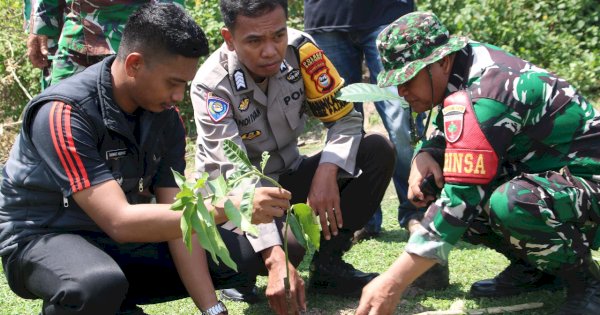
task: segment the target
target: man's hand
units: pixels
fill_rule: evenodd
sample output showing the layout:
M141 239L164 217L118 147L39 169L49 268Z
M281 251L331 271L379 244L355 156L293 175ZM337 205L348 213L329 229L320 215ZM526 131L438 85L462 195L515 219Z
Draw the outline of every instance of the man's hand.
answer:
M421 191L420 186L426 176L430 174L434 174L436 185L441 188L442 188L444 184L443 174L440 166L430 154L426 152L420 152L414 159L411 168L408 182L409 188L408 186L407 197L416 207L425 207L429 202L434 200L435 196L427 196Z
M40 68L44 68L49 66L48 57L47 36L44 35L30 34L27 41L27 54L30 61L34 67Z
M337 235L338 229L343 227L343 221L340 203L340 197L339 188L337 182L337 178L338 166L331 163L324 163L319 165L313 178L308 196L307 204L318 214L323 234L326 240L332 238L330 234Z
M253 201L253 211L251 223L255 224L272 222L274 217L281 217L290 206L291 193L287 190L274 187L261 187L256 189Z
M399 288L400 284L395 279L391 278L388 274L384 273L371 281L363 288L359 306L356 311L356 315L380 315L393 314L400 300L403 291Z
M268 270L268 282L266 290L266 294L270 307L278 315L299 314L299 311L306 311L306 306L304 284L303 280L293 265L288 263L290 274L290 295L288 301L285 290L284 279L286 276L286 266L285 254L280 246L275 246L263 251L262 254L265 261L265 265ZM287 311L289 307L290 312Z

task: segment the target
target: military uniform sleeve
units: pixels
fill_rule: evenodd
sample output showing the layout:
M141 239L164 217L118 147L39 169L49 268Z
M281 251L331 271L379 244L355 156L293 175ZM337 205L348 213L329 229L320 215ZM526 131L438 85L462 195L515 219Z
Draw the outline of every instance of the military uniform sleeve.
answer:
M514 134L520 130L521 122L518 115L511 111L502 103L488 99L480 99L473 104L473 112L472 119L476 117L477 121L468 118L469 112L465 113L463 121L465 130L457 129L468 136L453 138L452 134L456 129L452 126L452 122L460 126L460 120L452 120L452 112L445 115L444 134L446 141L446 147L444 161L444 171L445 183L441 196L429 208L422 223L426 228L412 234L406 247L407 252L434 259L441 263L446 263L450 249L456 244L476 217L480 215L491 191L498 185L495 180L504 156L513 139ZM501 159L494 162L491 153L485 154L486 146ZM483 147L474 147L473 142L489 144ZM501 123L507 117L513 117L512 122Z
M60 34L61 30L62 13L61 6L61 2L64 6L63 0L37 0L37 5L32 7L34 11L31 22L31 33L35 34L48 36L50 38L58 38Z
M31 129L31 139L38 153L46 165L50 174L65 196L69 196L76 192L114 178L97 150L98 136L95 132L95 127L88 122L83 114L68 104L56 101L43 105L34 117Z
M321 120L328 129L326 143L322 153L320 163L331 163L335 164L350 175L356 175L358 171L355 165L358 148L362 135L362 116L354 108L354 104L336 99L335 94L344 86L344 81L323 51L317 47L315 43L305 36L301 35L292 42L298 51L300 66L305 88L307 104L312 115Z
M167 145L163 150L157 172L153 179L153 188L164 187L178 187L173 176L171 169L175 170L181 174L184 174L186 166L185 156L186 138L186 134L184 124L178 109L172 109L170 115L170 123L161 136L163 141L161 142Z
M227 158L224 153L223 142L227 139L234 141L241 149L245 150L237 125L232 114L230 101L223 95L219 96L213 91L202 86L198 81L194 80L191 89L191 97L194 109L194 113L198 134L196 158L196 169L201 172L204 171L208 173L210 178L215 178L221 174L226 178L235 171L235 167ZM259 234L257 237L247 234L246 235L254 250L258 252L270 247L283 244L276 227L275 223L258 224ZM260 186L259 182L256 186Z

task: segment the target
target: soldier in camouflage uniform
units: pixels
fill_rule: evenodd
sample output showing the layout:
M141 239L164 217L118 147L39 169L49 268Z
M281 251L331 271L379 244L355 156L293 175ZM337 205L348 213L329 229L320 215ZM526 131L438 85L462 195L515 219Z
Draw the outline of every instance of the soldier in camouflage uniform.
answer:
M116 52L120 42L123 29L129 16L143 4L150 2L173 2L183 6L183 0L128 0L104 1L93 0L89 1L77 0L37 0L37 5L30 6L33 11L30 23L30 34L28 40L28 56L34 66L40 68L50 67L50 78L45 80L47 84L54 84L61 80L81 71L91 65ZM52 46L51 40L56 40L56 52L48 48Z
M600 269L591 256L591 250L599 247L600 199L600 114L566 81L494 46L450 35L434 14L418 12L399 18L379 35L378 43L385 69L377 79L380 86L397 86L399 95L404 97L414 111L424 112L441 103L434 131L416 150L409 181L409 196L420 207L433 200L417 233L412 234L404 252L389 270L365 287L357 314L389 314L393 312L405 288L420 275L436 263L446 263L450 249L462 237L467 241L486 245L507 256L512 264L496 278L475 283L470 290L473 296L510 295L550 285L557 275L567 287L567 300L556 314L600 314ZM425 196L420 186L427 175L434 175L437 186L443 188L439 197Z

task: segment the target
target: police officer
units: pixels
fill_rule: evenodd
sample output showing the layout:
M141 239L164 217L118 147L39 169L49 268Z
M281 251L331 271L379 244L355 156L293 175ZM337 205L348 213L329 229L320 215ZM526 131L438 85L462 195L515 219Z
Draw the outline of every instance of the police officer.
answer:
M566 81L496 47L455 36L451 37L435 15L423 12L415 12L400 18L379 34L378 43L385 70L377 79L380 86L397 86L399 95L403 96L414 111L421 112L429 110L437 104L443 104L436 122L437 129L417 150L412 165L409 183L409 198L416 199L416 206L423 206L437 197L424 194L420 186L426 176L433 174L438 187L444 187L441 196L429 207L420 229L411 235L404 252L391 268L364 288L357 314L392 314L406 287L435 263L447 263L449 249L462 237L469 242L483 244L504 254L512 263L495 278L475 283L471 289L472 296L493 296L510 295L546 287L557 288L553 281L560 276L567 288L567 299L557 314L598 314L600 310L600 269L590 253L600 245L598 226L600 219L598 175L600 171L600 114Z
M394 151L388 140L379 135L361 133L361 115L353 109L353 104L336 100L333 95L342 87L344 82L323 52L304 34L286 27L287 0L221 0L220 6L225 25L221 32L225 42L201 67L193 81L191 94L199 136L196 157L197 171L207 171L212 178L219 174L230 175L235 169L223 154L223 139L231 139L244 148L253 163L258 166L263 151L268 151L271 157L264 171L292 193L292 203L307 202L319 216L323 235L320 248L311 261L309 287L315 291L343 295L358 295L363 286L374 277L374 273L363 273L342 260L342 254L350 248L353 232L365 224L380 203L393 171ZM281 239L274 225L261 226L260 238L248 237L253 251L262 256L267 266L269 278L267 293L272 306L284 297L282 260ZM322 152L311 157L300 156L298 148L298 139L309 113L320 119L328 129L327 141ZM300 288L303 282L293 267L292 276ZM286 310L273 308L282 315ZM279 263L270 266L271 260Z

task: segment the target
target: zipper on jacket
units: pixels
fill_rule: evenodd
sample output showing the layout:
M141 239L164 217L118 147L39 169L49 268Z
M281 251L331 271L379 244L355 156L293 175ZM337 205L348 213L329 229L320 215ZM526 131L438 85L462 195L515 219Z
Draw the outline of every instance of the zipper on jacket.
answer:
M64 196L63 197L63 207L68 208L66 207L70 207L69 206L68 198Z
M144 189L143 177L142 176L139 180L138 187L139 192L142 192Z

